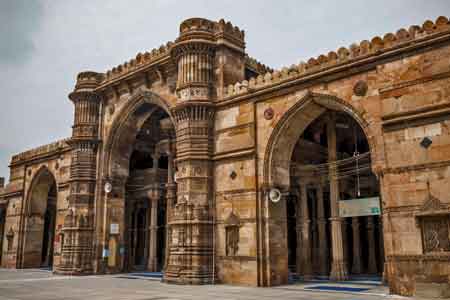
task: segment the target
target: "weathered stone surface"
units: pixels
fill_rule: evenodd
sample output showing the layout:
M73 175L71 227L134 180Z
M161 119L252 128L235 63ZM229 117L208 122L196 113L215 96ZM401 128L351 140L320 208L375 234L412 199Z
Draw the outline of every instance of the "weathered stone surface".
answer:
M122 272L125 261L121 246L127 243L125 217L127 193L126 182L130 175L130 161L138 134L159 135L169 137L159 148L167 156L174 176L174 183L167 174L160 183L168 182L160 189L165 192L167 218L164 222L166 229L165 282L200 284L216 282L264 286L284 284L288 282L287 223L287 196L292 194L292 153L305 129L327 111L344 111L361 127L370 149L371 169L378 179L382 201L384 255L386 259L384 274L393 293L412 296L424 288L437 291L432 295L443 296L450 277L450 252L425 253L423 244L424 232L422 224L426 218L450 218L450 26L447 18L441 16L435 23L428 21L419 26L362 42L281 70L274 71L246 55L243 31L222 20L216 22L198 18L184 20L177 39L149 52L141 53L129 61L105 73L83 72L78 75L75 90L69 95L75 106L73 137L12 156L10 170L10 183L0 189L0 208L6 212L1 225L1 266L12 268L20 268L39 264L46 196L32 193L41 171L46 169L57 185L53 251L53 267L56 272L74 274ZM165 114L169 126L165 129L155 124L145 127L155 113ZM269 202L266 192L277 187L284 195L279 203ZM112 224L118 224L120 233L112 239L107 233ZM104 260L102 250L115 248L114 257ZM113 183L112 191L108 195L104 191L105 182ZM32 214L33 196L41 210ZM424 137L432 140L428 148L420 145Z

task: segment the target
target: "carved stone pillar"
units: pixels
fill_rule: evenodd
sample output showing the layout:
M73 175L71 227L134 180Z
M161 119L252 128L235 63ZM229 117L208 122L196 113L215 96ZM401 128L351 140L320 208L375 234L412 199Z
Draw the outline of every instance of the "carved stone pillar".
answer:
M310 223L307 194L307 188L305 184L300 184L300 197L298 203L298 210L300 213L297 219L298 227L301 233L301 238L297 253L299 254L297 260L301 262L299 266L299 273L306 278L313 276L312 275L311 246Z
M159 198L157 197L149 199L150 203L150 213L149 220L150 218L149 235L149 242L148 265L148 270L155 273L158 269L157 250L157 232L158 228L157 224L158 212L158 202Z
M377 272L377 266L376 251L375 247L376 247L375 239L374 222L374 217L372 216L368 216L367 219L367 226L368 248L368 273L372 274L376 274Z
M331 112L328 120L327 121L327 130L328 152L329 171L330 189L331 223L332 245L332 260L330 278L333 280L345 280L348 276L347 266L344 257L342 234L342 220L339 216L338 206L339 196L339 187L337 179L337 168L333 163L337 160L336 143L336 117L334 112Z
M98 117L100 99L94 91L101 81L103 75L95 72L83 72L78 75L75 89L69 96L75 107L73 131L72 136L68 143L72 148L72 156L70 170L70 193L67 199L69 204L68 214L63 225L64 242L61 255L61 262L56 271L61 274L90 274L93 269L93 222L92 213L94 206L94 197L96 181L96 161L98 138Z
M358 217L352 217L352 223L353 247L353 254L352 273L355 274L360 274L362 271L361 254L360 233L360 226Z
M347 271L348 269L348 264L349 258L350 246L348 242L347 226L349 226L348 222L346 218L342 218L341 221L342 235L342 239L343 251L344 261L347 265Z
M155 171L156 172L157 172L159 165L158 167L158 162L160 157L159 153L155 153L152 155L153 163L153 168Z
M382 216L381 214L378 218L379 232L378 230L379 238L379 242L380 256L379 254L380 259L379 266L379 270L382 271L382 280L385 284L387 281L385 269L386 260L385 257L384 245L383 230L383 225Z
M323 276L328 275L328 240L326 234L326 224L327 224L325 216L325 211L323 193L323 188L321 184L319 184L316 189L317 199L317 218L318 228L319 250L319 274Z
M170 228L170 236L167 265L163 281L187 284L205 284L214 282L213 265L213 217L214 205L213 201L212 162L214 107L212 103L213 65L215 53L214 35L208 27L200 26L191 29L191 23L198 21L192 19L182 24L180 36L176 41L171 54L178 67L177 93L178 101L172 111L174 116L176 133L177 199L176 204L172 207L168 224Z

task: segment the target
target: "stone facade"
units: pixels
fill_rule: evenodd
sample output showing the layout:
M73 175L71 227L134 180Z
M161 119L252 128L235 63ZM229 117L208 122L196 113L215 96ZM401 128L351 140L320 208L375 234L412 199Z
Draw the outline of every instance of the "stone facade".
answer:
M301 199L308 197L304 190L294 191L298 178L292 175L292 156L303 133L317 119L328 112L343 112L357 123L366 139L370 153L371 168L382 202L380 235L382 240L383 274L394 294L413 295L425 287L432 287L443 297L450 287L450 24L446 17L435 20L366 41L275 71L251 58L245 52L244 32L228 22L194 18L182 22L178 39L151 51L137 54L135 58L104 73L83 72L78 75L74 91L69 96L75 107L73 132L70 138L13 156L10 167L10 182L0 189L0 208L1 266L12 268L36 267L47 263L41 231L50 243L53 271L62 274L115 273L138 267L137 253L144 253L150 270L157 269L156 256L161 256L165 282L200 284L218 282L255 286L286 285L289 274L288 258L287 197L295 194ZM330 229L318 226L319 234L331 230L331 243L325 245L330 253L332 279L347 278L345 235L336 207L341 186L331 183L326 188L330 195ZM298 241L309 241L308 205L298 202ZM135 155L152 154L154 172L131 170ZM338 160L338 149L331 150L333 116L327 122L328 163ZM282 201L272 203L267 195L274 187L281 191ZM311 251L299 248L298 258L310 257ZM325 222L325 214L314 204L319 221ZM335 177L340 171L330 167L326 176ZM54 197L56 209L51 218L48 211ZM130 229L131 223L143 230L142 236ZM307 269L303 261L296 270L303 275ZM352 221L353 232L359 232L357 219ZM143 185L133 190L133 181ZM368 220L367 230L375 226Z

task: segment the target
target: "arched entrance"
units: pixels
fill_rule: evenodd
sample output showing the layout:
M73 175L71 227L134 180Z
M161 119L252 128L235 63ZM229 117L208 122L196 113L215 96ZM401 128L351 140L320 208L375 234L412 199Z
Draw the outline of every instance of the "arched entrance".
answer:
M57 188L55 178L47 168L43 168L38 171L33 180L29 191L26 212L26 228L24 237L23 268L53 267L53 246L55 234L55 230L57 203Z
M161 271L164 263L165 254L166 210L165 185L167 181L168 156L167 151L170 146L170 132L161 128L168 119L168 114L158 107L146 120L139 131L134 142L129 164L129 175L126 182L125 197L126 250L127 256L125 269L129 271L138 270Z
M124 229L116 233L109 231L106 243L109 249L108 268L112 271L126 272L133 271L160 271L164 268L166 253L166 234L167 214L166 201L168 187L172 181L172 164L174 157L174 129L169 110L164 101L156 95L149 92L141 92L132 97L114 124L105 149L107 177L112 183L113 187L109 205L114 208L109 212L111 224L117 224Z
M271 260L276 259L287 262L283 264L270 264L271 271L270 284L287 283L288 274L295 274L305 279L322 276L336 280L344 280L355 275L381 275L384 261L380 215L379 198L380 194L378 181L372 171L374 149L368 125L357 111L343 101L335 97L310 93L297 103L282 117L269 140L264 168L264 179L268 188L279 188L285 196L281 203L268 203L268 216L275 216L278 220L270 221L266 229L269 235L280 230L286 238L280 243L288 249L286 254L279 250L268 240L268 250Z

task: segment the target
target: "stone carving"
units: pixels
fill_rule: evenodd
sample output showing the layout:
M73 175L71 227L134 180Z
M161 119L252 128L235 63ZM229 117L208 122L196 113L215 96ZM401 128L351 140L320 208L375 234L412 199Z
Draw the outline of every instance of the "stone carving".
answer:
M11 226L10 228L6 235L7 245L7 251L11 251L13 246L14 236L14 231Z
M444 204L437 198L431 194L430 186L430 182L427 181L428 198L422 206L421 211L416 214L416 223L421 227L423 248L424 253L442 252L446 252L450 251L450 212Z
M448 216L435 216L433 217L424 217L422 221L423 244L424 252L426 253L431 252L435 252L450 251L450 246L449 227L450 225Z
M239 217L232 212L231 212L227 219L225 221L225 228L226 242L225 240L226 248L226 256L234 256L237 254L239 247L239 232L240 222Z

